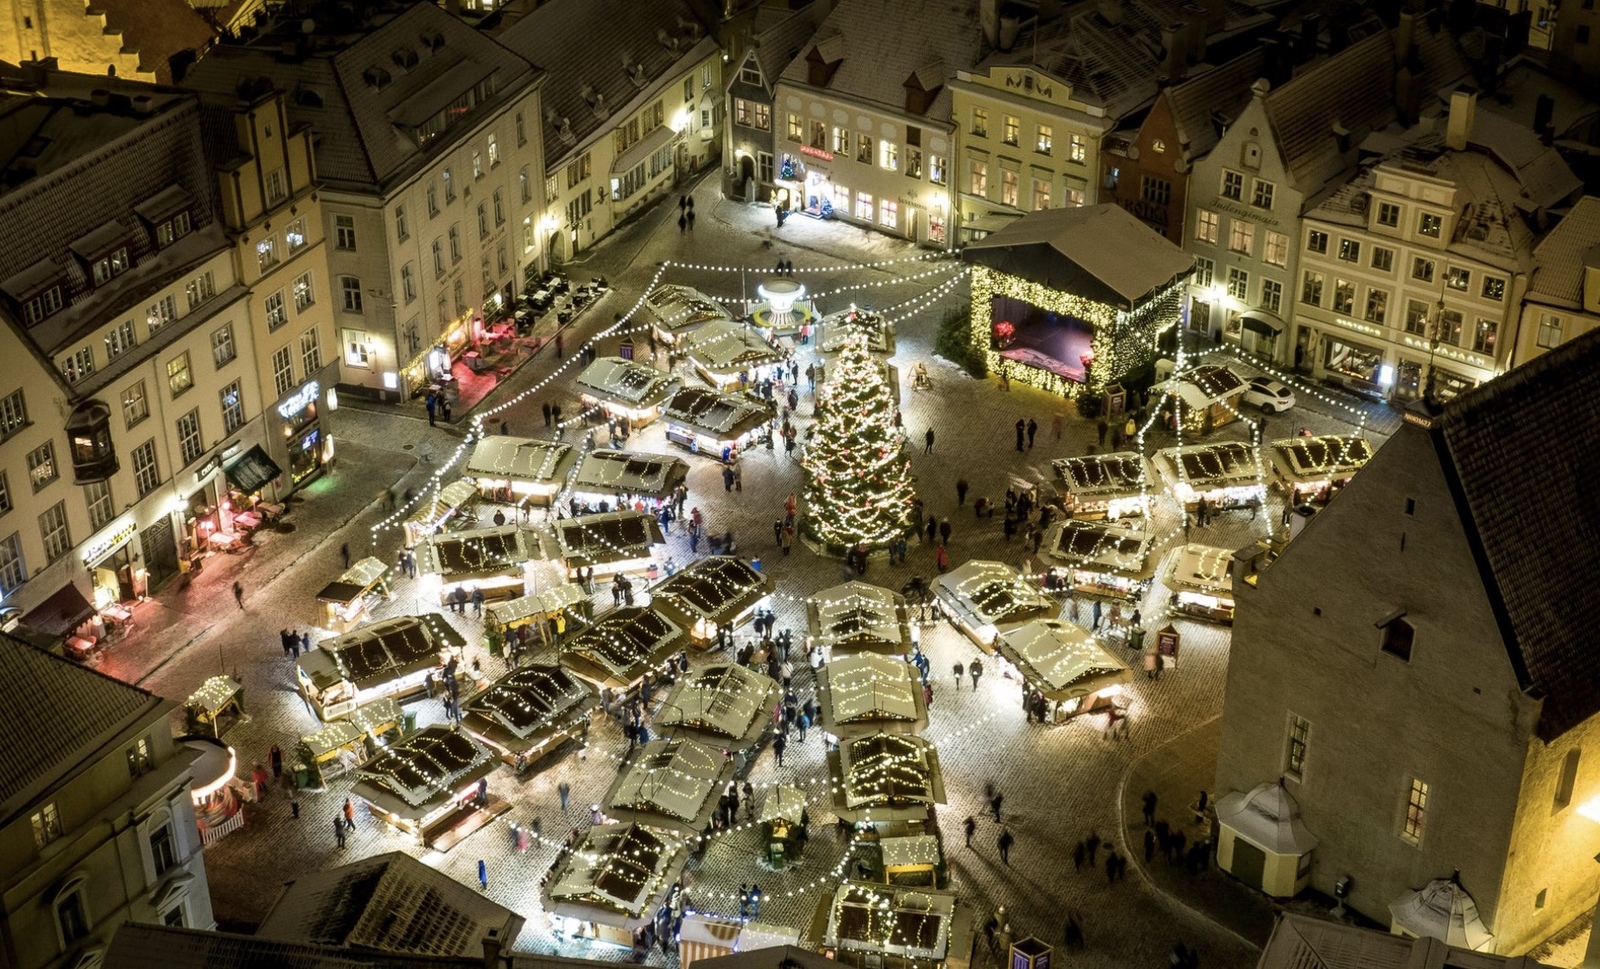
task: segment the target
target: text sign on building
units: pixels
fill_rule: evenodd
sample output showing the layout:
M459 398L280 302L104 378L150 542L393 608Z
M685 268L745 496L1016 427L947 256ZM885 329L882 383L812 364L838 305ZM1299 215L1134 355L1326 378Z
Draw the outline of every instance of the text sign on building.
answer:
M132 516L128 516L109 528L85 547L82 558L86 565L93 566L110 552L132 537L136 531L136 526Z
M277 410L281 417L287 420L299 413L315 401L320 389L318 382L314 380L308 382L293 394L277 405Z
M834 154L828 151L807 145L801 145L798 150L803 154L821 159L827 161L831 161L835 158Z

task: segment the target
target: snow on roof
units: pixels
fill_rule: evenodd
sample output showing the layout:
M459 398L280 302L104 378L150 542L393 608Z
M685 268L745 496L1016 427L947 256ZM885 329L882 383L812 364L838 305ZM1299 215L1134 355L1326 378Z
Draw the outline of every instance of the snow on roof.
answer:
M1133 575L1145 574L1150 541L1141 521L1134 527L1127 527L1111 522L1092 522L1074 519L1064 519L1052 525L1043 544L1049 556L1083 568L1096 567Z
M1294 437L1271 442L1273 464L1282 477L1294 482L1311 482L1348 477L1363 467L1372 456L1372 444L1360 435L1322 435L1313 437Z
M1053 462L1056 478L1063 490L1081 501L1095 501L1108 498L1136 496L1156 486L1158 482L1150 461L1138 452L1124 451L1059 459Z
M1548 303L1578 310L1584 305L1584 279L1591 252L1600 244L1600 198L1585 196L1576 203L1568 214L1534 249L1534 268L1528 289L1528 296L1532 301Z
M776 363L785 357L784 353L776 348L763 337L760 330L746 323L724 319L710 321L695 331L690 339L689 354L691 360L708 371L720 374L732 374L747 369Z
M685 847L636 824L609 824L591 827L575 849L559 857L554 867L548 893L552 903L568 902L583 906L592 906L633 919L653 914L652 907L664 893L666 884L682 866Z
M686 387L677 391L667 403L662 415L671 421L725 440L734 438L771 420L775 412L774 405L743 393L722 393L698 387Z
M871 810L926 806L944 802L944 791L936 752L932 744L918 737L898 734L879 733L868 736L841 740L838 750L840 775L835 779L845 806L851 810Z
M1164 479L1171 488L1183 483L1197 490L1201 490L1253 483L1259 480L1260 470L1255 449L1242 442L1222 441L1205 444L1176 446L1158 451L1154 459Z
M889 720L916 721L920 715L918 700L921 692L920 680L914 668L903 660L869 653L833 659L826 666L826 694L832 722L845 723L866 720Z
M763 728L778 690L777 684L768 677L741 666L731 664L712 666L680 678L668 694L657 717L658 726L666 730L688 727L726 742L753 743ZM756 737L749 736L752 730L756 731Z
M381 752L357 770L358 781L354 792L384 810L414 818L429 809L452 801L462 787L492 771L500 763L495 754L458 726L435 724L410 734Z
M645 301L645 307L652 316L657 327L668 332L675 332L692 329L714 320L731 320L735 317L717 300L694 288L675 284L665 284L652 291Z
M1219 824L1232 830L1260 848L1281 855L1302 855L1313 849L1319 841L1305 828L1297 802L1279 783L1267 782L1246 793L1233 792L1220 799L1217 804L1216 813Z
M657 822L689 832L697 832L733 775L733 763L719 752L697 742L681 739L661 739L635 748L624 764L604 801L605 810L610 815L648 825Z
M688 474L688 465L680 459L660 454L597 448L582 456L572 483L573 491L611 496L621 494L666 497Z
M1129 680L1132 674L1126 663L1106 651L1092 633L1075 623L1049 619L1040 619L1000 633L996 640L996 649L1021 670L1026 680L1042 691L1059 699L1093 693L1113 683Z
M574 379L579 393L634 407L648 407L660 404L670 398L679 386L679 381L674 377L653 367L619 357L599 357Z
M1169 554L1163 577L1164 582L1170 586L1210 594L1231 592L1232 586L1232 574L1233 550L1197 544L1185 544L1174 549Z
M836 890L829 912L823 943L845 949L854 949L899 956L920 961L941 962L948 955L951 927L957 903L956 895L945 891L848 881Z
M558 557L572 568L632 559L650 557L650 546L664 541L658 520L651 514L630 510L583 515L558 521L551 526Z
M576 458L571 445L567 443L489 434L478 441L463 468L464 474L498 480L511 479L536 482L549 482L563 479Z
M1023 620L1054 607L1055 601L1035 587L1015 568L996 561L974 559L935 579L935 590L944 604L976 626Z
M858 581L853 581L819 592L807 601L811 635L827 650L881 649L896 653L908 652L911 638L905 597L888 589Z
M416 550L417 568L424 574L445 576L447 581L519 570L526 563L540 557L539 546L532 531L513 524L428 535Z

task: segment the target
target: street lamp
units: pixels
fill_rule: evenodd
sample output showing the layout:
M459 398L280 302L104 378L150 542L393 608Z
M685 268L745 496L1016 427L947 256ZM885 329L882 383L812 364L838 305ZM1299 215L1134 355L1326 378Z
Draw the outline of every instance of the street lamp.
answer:
M1443 317L1445 310L1445 303L1442 295L1436 305L1435 311L1427 326L1426 335L1429 353L1428 358L1428 370L1422 395L1426 401L1433 401L1435 397L1436 380L1435 355L1442 340Z

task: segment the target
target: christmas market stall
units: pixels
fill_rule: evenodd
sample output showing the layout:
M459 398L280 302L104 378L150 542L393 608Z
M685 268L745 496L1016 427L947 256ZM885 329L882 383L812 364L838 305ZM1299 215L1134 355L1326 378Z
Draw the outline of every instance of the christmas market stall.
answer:
M184 740L184 745L193 753L191 797L201 844L207 846L245 824L243 802L250 792L247 781L237 776L238 764L235 749L211 737L195 737Z
M1240 399L1246 388L1244 380L1227 366L1207 365L1190 369L1150 388L1151 396L1160 401L1164 414L1170 415L1169 427L1180 427L1183 433L1203 435L1241 418Z
M966 969L971 949L971 915L952 892L846 880L823 904L827 909L823 939L824 953L846 966L867 969Z
M524 596L530 587L532 564L542 556L534 532L512 524L438 534L427 538L416 550L417 569L422 578L421 587L436 594L440 605L448 605L453 601L464 602L475 589L489 600L509 599Z
M387 582L389 566L378 558L369 556L358 560L337 579L322 589L315 598L325 606L324 627L337 634L348 632L367 619L369 607L378 600L390 598L391 592Z
M412 732L358 768L352 794L364 800L372 814L433 850L446 851L511 808L510 802L487 794L480 783L501 764L493 751L482 745L460 726L437 724Z
M624 607L607 613L590 626L568 637L561 647L560 663L577 676L599 688L631 693L645 674L659 669L679 650L683 631L678 625L649 607Z
M538 505L549 506L563 486L578 454L568 443L487 434L476 443L463 468L464 473L472 478L481 496L508 504L526 500Z
M1046 533L1043 548L1055 579L1074 591L1095 595L1137 600L1147 587L1154 571L1149 564L1150 541L1142 519L1127 526L1107 521L1091 522L1068 518L1053 524Z
M1193 270L1196 259L1115 204L1046 209L1030 213L964 248L962 258L971 265L971 341L987 354L989 368L1063 396L1099 395L1145 368L1153 358L1158 337L1179 322L1185 280Z
M733 320L733 315L713 298L691 287L673 284L664 284L651 292L644 302L644 308L651 322L651 332L656 339L670 346L676 345L684 336L715 320Z
M1154 462L1170 493L1190 511L1196 510L1202 498L1213 512L1241 509L1259 510L1265 498L1263 471L1256 449L1242 442L1229 441L1165 448L1156 453Z
M918 671L910 663L898 658L867 653L831 659L818 670L816 694L820 712L820 726L827 734L840 738L855 738L879 733L917 734L928 725L928 713Z
M841 819L859 824L887 824L895 822L911 822L923 826L933 821L934 805L946 803L943 781L937 753L932 744L915 736L879 732L871 735L841 740L836 750L827 755L832 784L835 812Z
M775 414L774 405L753 395L741 392L722 393L698 387L686 387L676 392L663 409L667 441L697 453L705 453L720 458L725 450L731 456L763 437Z
M573 850L559 854L545 881L545 905L556 917L557 936L590 939L632 948L634 931L650 923L678 880L689 854L685 844L636 824L605 824L591 827Z
M1051 705L1049 722L1061 722L1073 716L1098 710L1114 702L1133 675L1128 665L1104 649L1091 631L1075 623L1052 619L1039 619L1003 632L996 641L996 652L1019 672L1027 688L1038 691Z
M997 561L974 559L935 579L934 586L937 602L955 625L985 651L992 652L994 640L1000 627L1022 622L1055 610L1056 603L1016 569Z
M678 379L649 365L618 357L599 357L575 378L576 391L584 405L599 406L609 417L627 419L635 428L647 425L661 415L662 407L678 391L680 384Z
M650 499L654 504L667 499L686 478L689 468L682 459L649 452L636 452L597 447L582 456L571 484L571 493L580 501L608 504L602 511L625 508L641 499Z
M324 789L330 780L354 771L378 750L398 740L403 734L404 719L399 703L392 697L381 697L356 709L343 718L324 724L317 730L301 737L296 747L296 785L302 789Z
M895 325L880 314L868 309L860 308L852 304L848 309L827 315L823 318L821 334L816 344L816 352L825 359L829 359L840 351L853 336L860 335L865 341L868 348L873 354L886 357L893 356L895 349Z
M928 888L942 888L948 884L948 874L939 837L930 833L899 836L885 836L878 839L879 865L885 884L898 886Z
M1311 437L1294 437L1271 442L1269 451L1273 482L1287 494L1289 506L1296 507L1308 502L1324 504L1340 491L1373 454L1369 440L1358 435L1323 435Z
M500 653L508 639L516 638L529 649L535 644L549 645L554 642L556 616L564 616L564 624L570 629L576 629L592 617L593 605L580 584L563 582L553 585L539 593L485 605L486 638L493 654L498 644ZM530 627L527 633L521 627Z
M700 559L677 573L667 577L651 588L651 605L689 630L693 645L704 648L715 642L721 629L736 630L767 602L774 586L772 578L753 567L748 561L732 556L713 555Z
M1150 461L1139 452L1124 451L1059 459L1053 462L1056 489L1068 516L1083 520L1141 518L1148 515L1153 493L1159 490L1160 482Z
M653 567L652 546L665 544L659 522L653 515L629 510L583 515L558 521L549 526L554 543L554 556L562 562L569 577L575 578L580 571L592 570L596 576L609 576L616 573L643 572Z
M581 743L587 732L589 715L597 697L590 685L556 664L538 663L514 668L463 704L462 726L480 742L494 749L504 761L520 770L559 750L568 739Z
M790 862L798 860L809 837L809 832L802 834L809 819L805 792L798 788L778 784L766 789L757 818L762 826L766 848L763 859L774 869L783 870Z
M787 359L787 354L764 338L761 332L747 323L728 320L717 320L700 327L687 342L688 357L697 374L712 387L720 391L742 389L754 384L765 369L773 367Z
M851 581L819 592L806 601L809 630L813 643L822 647L826 656L835 657L867 652L899 656L909 655L913 648L908 606L904 596L885 588L859 581Z
M458 517L471 518L470 510L478 498L478 490L473 481L461 479L445 485L424 497L419 503L417 508L403 524L406 546L412 548L429 536L442 532L447 524Z
M735 764L719 750L687 739L671 737L632 747L601 804L605 816L621 821L691 836L704 832L734 776Z
M381 696L404 697L423 690L427 676L439 670L452 655L459 657L465 641L441 614L434 613L420 616L402 616L375 622L339 637L318 644L318 648L302 654L296 661L296 675L302 694L323 720L334 720Z
M1234 554L1232 550L1196 544L1185 544L1174 548L1168 555L1162 568L1162 582L1174 592L1171 607L1176 614L1228 625L1233 624L1234 600L1232 586L1232 569Z
M779 689L778 684L768 676L735 664L717 664L680 675L668 693L655 720L657 728L676 737L683 737L728 750L747 748L758 742L766 729Z
M245 716L243 685L225 674L209 678L184 701L185 734L207 736L218 739Z

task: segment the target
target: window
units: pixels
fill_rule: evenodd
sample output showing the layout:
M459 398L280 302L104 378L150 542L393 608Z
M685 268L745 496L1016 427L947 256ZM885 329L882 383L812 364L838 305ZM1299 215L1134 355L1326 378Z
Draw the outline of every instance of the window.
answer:
M231 324L225 324L211 333L211 343L215 365L218 369L230 362L236 357L236 352Z
M442 172L441 176L445 191L445 200L447 203L455 201L456 196L456 189L453 177L453 172L451 168L445 168Z
M92 347L83 347L63 359L62 364L62 374L69 383L74 383L93 374L95 368Z
M940 186L946 184L947 161L942 155L929 154L929 182Z
M1242 200L1244 177L1241 173L1228 170L1224 170L1221 192L1223 197L1235 200Z
M136 345L133 322L129 320L123 322L110 330L105 338L105 343L108 361L115 360Z
M495 134L492 132L487 135L486 151L491 169L500 163L497 140Z
M204 303L215 296L213 274L207 271L189 282L186 286L188 309L191 313Z
M908 177L918 179L922 178L922 149L913 145L907 145L907 154L905 172Z
M1416 256L1413 263L1412 278L1430 284L1434 279L1435 269L1434 261Z
M281 168L268 173L266 180L266 191L268 204L275 204L283 199L286 195L284 175Z
M1438 339L1442 342L1454 346L1460 346L1463 323L1463 314L1458 310L1445 309L1441 311L1437 335Z
M147 324L150 331L154 332L177 318L175 299L171 294L162 298L148 308L147 313Z
M1548 314L1541 314L1537 337L1537 346L1544 349L1553 349L1561 344L1563 324L1561 318Z
M879 223L887 228L898 228L898 202L884 198L880 203L879 216Z
M1033 210L1037 211L1049 208L1051 199L1051 183L1049 179L1032 178Z
M1411 659L1414 642L1414 627L1401 615L1385 621L1381 627L1380 647L1385 652L1407 662Z
M0 593L9 595L21 586L26 580L27 571L22 556L20 541L18 533L13 533L0 543ZM36 840L38 836L37 821L35 825Z
M1501 278L1489 276L1483 278L1481 293L1484 298L1495 301L1504 301L1506 281Z
M1215 276L1215 264L1211 259L1197 258L1194 279L1195 284L1202 287L1208 287L1213 283Z
M225 433L230 435L243 426L244 422L241 387L240 382L235 380L220 391L219 395Z
M180 903L162 915L162 924L171 927L185 927L186 925L184 906Z
M1365 307L1365 319L1376 324L1384 324L1386 320L1388 292L1377 289L1369 289Z
M1576 42L1581 45L1585 45L1589 43L1591 34L1591 26L1583 23L1577 26L1576 37ZM1586 0L1586 3L1591 3L1593 0Z
M833 205L836 213L848 213L852 211L850 190L846 187L835 183L833 187Z
M1232 251L1247 255L1251 255L1253 251L1253 243L1255 228L1254 224L1238 219L1233 219L1230 226L1230 240L1229 247Z
M1341 238L1339 242L1338 257L1343 262L1360 263L1361 242L1347 238Z
M275 237L268 237L259 241L256 245L258 260L258 270L264 274L279 262Z
M1447 268L1445 280L1447 286L1452 289L1464 292L1470 290L1471 275L1470 271L1460 267L1452 266Z
M312 275L309 270L295 279L292 284L292 289L297 312L303 312L315 303L315 298Z
M1336 278L1334 290L1332 308L1334 312L1348 315L1353 313L1355 286L1353 282Z
M1420 213L1418 223L1418 234L1435 239L1440 237L1443 219L1440 215L1432 213Z
M489 234L489 226L487 206L486 202L479 202L476 208L476 214L480 240L486 239Z
M1425 333L1428 321L1428 305L1422 301L1410 299L1407 303L1404 325L1405 332L1420 336Z
M131 428L139 423L149 415L146 389L144 381L140 380L129 387L123 394L122 403L126 427Z
M1273 183L1258 178L1253 181L1253 197L1252 204L1257 207L1272 209L1275 187Z
M1263 257L1266 263L1280 267L1286 267L1289 251L1289 238L1286 234L1268 230L1265 234L1265 243Z
M1284 772L1288 778L1298 781L1303 779L1305 761L1308 747L1310 722L1290 712L1289 717L1287 744Z
M348 276L340 276L340 286L342 297L342 306L345 311L358 313L362 312L362 296L361 283L358 277Z
M890 171L899 171L899 147L898 143L885 139L880 141L880 167Z
M1087 142L1083 136L1073 133L1069 138L1069 150L1068 159L1072 162L1081 164L1086 162L1087 152Z
M801 118L796 114L790 112L787 116L787 134L788 140L799 143L803 137L803 127Z
M170 818L150 832L148 840L155 872L158 877L162 875L177 863L176 851L171 834Z
M0 516L7 513L14 507L10 495L8 478L5 470L0 470ZM10 591L6 588L0 587L0 595Z
M1247 297L1249 277L1248 272L1236 267L1230 267L1228 273L1227 294L1236 299L1243 300Z
M1372 249L1371 265L1373 269L1387 273L1393 270L1394 250L1375 245Z
M320 354L320 343L317 330L310 329L300 337L300 347L302 358L302 368L307 380L321 368L322 364Z
M282 290L265 296L264 304L266 320L270 331L275 331L286 323L288 319Z
M432 243L431 247L435 274L436 278L442 277L445 272L445 268L443 252L443 244L441 239L435 238Z
M426 188L426 200L428 212L430 217L436 217L440 211L437 198L437 193L435 185L430 181Z
M1003 115L1003 124L1002 141L1006 144L1015 146L1019 143L1019 118L1009 115Z
M748 58L741 66L739 73L739 83L754 86L761 86L764 82L759 66L752 58Z
M1141 196L1143 200L1152 204L1164 206L1169 204L1171 193L1171 183L1166 179L1150 175L1143 175L1141 179Z
M42 848L60 837L63 833L59 813L55 801L43 806L40 811L32 814L32 825L36 846Z
M1305 303L1320 306L1325 277L1322 273L1307 270L1304 274L1300 300Z
M128 269L130 265L127 247L120 247L111 253L95 261L90 268L93 281L96 286L102 285Z
M52 506L39 516L39 525L47 562L53 562L70 552L72 545L69 533L64 499Z
M1040 153L1046 155L1051 154L1053 145L1053 130L1050 125L1036 125L1035 150Z
M356 234L355 221L353 215L334 215L336 248L351 251L356 250Z
M1377 208L1376 221L1379 225L1390 227L1398 227L1400 214L1400 207L1396 204L1385 202L1380 202Z
M95 481L84 486L84 496L92 530L97 530L108 524L115 516L115 509L108 481ZM0 491L4 491L3 474L0 474Z
M407 240L410 236L406 209L404 205L396 205L394 212L394 217L397 239L402 242Z
M1578 768L1581 756L1581 749L1574 749L1567 752L1564 758L1554 797L1554 810L1558 811L1570 805L1574 794Z
M836 155L848 156L850 152L851 140L851 132L848 128L841 126L834 126L832 130L832 149Z
M1001 170L1001 196L1000 200L1002 204L1015 207L1017 204L1019 184L1019 173L1009 170Z
M194 409L178 418L176 425L179 440L183 466L187 466L200 458L204 452L198 409Z
M1329 237L1326 232L1314 229L1309 231L1307 239L1307 250L1312 253L1327 254Z
M133 460L138 494L141 498L157 488L160 483L154 440L150 439L133 450Z
M1261 307L1269 312L1276 314L1281 313L1282 293L1282 283L1275 280L1265 279L1262 284Z
M970 160L970 167L969 190L970 194L982 197L987 197L987 187L988 163L983 161Z
M973 135L980 137L987 137L988 114L986 109L976 107L972 109L972 120L971 131Z
M1220 227L1220 217L1217 213L1203 209L1197 209L1196 239L1213 245L1217 243Z
M856 158L858 162L865 164L872 164L873 158L873 139L865 135L859 135L857 139L857 153Z
M60 284L51 286L27 301L24 307L24 316L26 324L33 325L52 315L64 306L63 288Z
M452 265L459 263L462 257L459 224L453 224L447 231L451 261Z
M55 912L58 929L63 947L70 946L86 937L91 933L83 895L84 882L79 880L68 890L58 897L55 903Z
M874 218L874 199L872 195L865 193L858 193L856 203L856 217L863 220L870 221Z
M275 390L280 397L289 393L294 387L292 363L292 351L287 345L274 352L272 359L272 366L274 377Z
M459 279L454 280L453 290L455 310L458 315L465 312L466 308L466 303L464 297L464 287L463 280Z
M1472 347L1474 351L1490 355L1494 354L1497 340L1498 322L1484 318L1478 318L1474 330L1474 335Z
M774 158L771 153L763 151L757 151L757 178L764 183L771 183L773 180Z
M1422 839L1429 796L1429 784L1417 778L1412 778L1409 783L1404 818L1401 835L1403 839L1414 845L1419 844Z
M0 399L0 439L10 436L25 427L28 423L23 390L19 389Z
M174 399L180 396L193 386L193 380L188 352L184 352L170 360L166 365L170 393Z
M370 350L367 331L346 329L343 334L345 349L345 361L347 365L365 368L370 366Z
M27 459L30 478L35 492L57 479L60 473L54 457L53 442L47 441L29 453Z

